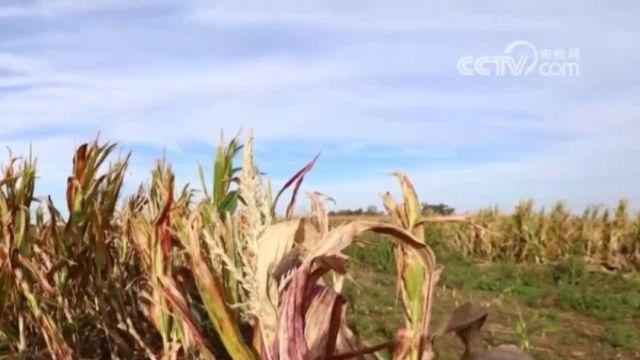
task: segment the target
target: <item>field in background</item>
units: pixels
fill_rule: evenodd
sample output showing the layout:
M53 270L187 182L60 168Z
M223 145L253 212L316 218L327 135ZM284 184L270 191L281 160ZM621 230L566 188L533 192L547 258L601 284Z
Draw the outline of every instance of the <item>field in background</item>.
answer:
M519 263L533 263L537 264L552 263L574 257L579 257L587 263L599 266L612 271L640 271L640 213L630 214L626 200L620 200L617 208L605 208L591 205L579 216L571 214L563 203L558 203L549 210L534 208L533 201L523 201L509 214L501 213L495 208L486 208L466 217L462 216L454 217L457 221L442 222L437 220L434 224L446 240L444 244L447 248L464 256L492 261L497 260L507 260ZM359 217L337 215L331 217L335 223L343 223ZM389 216L364 215L360 217L371 220L390 221ZM443 220L447 217L434 216ZM426 218L435 218L426 214Z
M490 261L471 252L457 251L458 243L451 241L450 232L462 224L439 224L428 230L427 241L435 249L438 262L445 268L439 284L434 314L436 323L453 308L470 299L488 304L491 312L484 331L489 344L513 343L529 350L538 359L640 359L640 276L634 272L611 271L575 254L570 254L554 261L546 261L540 264L495 256ZM391 336L390 330L403 322L397 299L393 250L389 242L379 236L371 234L364 239L366 245L352 248L347 252L355 261L351 268L354 283L345 286L349 297L354 330L364 339L374 342ZM450 343L447 349L459 349L439 354L444 359L458 359L463 350L456 337L450 336L440 340ZM336 216L331 219L336 223L341 223L354 218Z

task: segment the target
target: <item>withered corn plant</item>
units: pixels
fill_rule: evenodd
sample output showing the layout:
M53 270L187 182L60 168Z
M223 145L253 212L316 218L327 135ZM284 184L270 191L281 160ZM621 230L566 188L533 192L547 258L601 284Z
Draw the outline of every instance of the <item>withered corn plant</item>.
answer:
M136 270L122 259L121 229L116 209L116 204L122 185L128 159L119 160L102 173L99 169L115 147L109 144L100 145L96 142L79 146L73 159L73 170L67 181L66 193L68 216L65 220L48 197L43 199L35 212L35 222L30 219L35 179L35 161L10 158L2 180L2 220L3 226L0 268L2 275L2 312L0 316L1 348L8 353L30 358L48 358L69 359L77 357L101 357L110 352L124 356L135 356L149 332L139 320L139 313L135 305L137 295L134 287L127 287ZM134 322L142 333L137 332Z
M531 201L520 202L511 215L498 212L496 208L485 209L470 217L468 222L448 223L441 226L440 231L447 240L444 245L464 255L491 260L504 259L530 263L548 263L563 260L571 256L581 256L586 262L601 266L613 271L640 271L640 242L637 235L640 224L640 213L632 217L629 213L627 200L622 199L615 210L592 206L587 207L581 216L571 214L563 203L556 203L548 213L543 209L536 212Z
M187 185L178 189L172 168L162 159L151 172L151 180L130 197L120 197L129 156L106 165L116 144L85 143L76 150L66 192L68 216L62 216L49 197L42 198L32 220L36 172L34 160L9 158L0 183L0 219L2 227L0 253L0 355L24 358L106 358L276 360L308 360L360 358L383 349L392 350L394 359L428 360L434 358L433 340L445 331L430 331L435 288L441 269L436 265L435 256L426 243L418 199L408 178L398 173L404 201L398 205L387 195L383 199L394 223L358 220L331 227L323 203L328 197L311 192L311 217L293 217L293 209L302 181L312 168L318 156L296 173L273 198L269 181L264 180L253 159L253 139L250 132L243 146L235 137L217 147L209 186L204 169L200 167L201 197ZM393 340L374 346L358 343L346 323L346 298L341 294L349 260L343 252L367 231L384 235L395 243L399 291L402 297L406 323ZM277 201L288 188L292 192L284 219L275 217ZM242 153L240 167L233 164Z
M20 354L26 354L30 347L40 345L31 343L31 333L38 332L49 353L58 358L69 358L71 350L64 338L52 310L45 309L47 302L56 302L56 289L47 278L48 268L41 263L48 259L42 246L50 244L37 244L31 226L31 206L35 184L35 161L30 157L25 160L10 158L3 171L3 178L0 184L0 219L2 223L2 243L0 247L0 309L2 316L0 320L2 340L2 349ZM37 351L43 351L42 346Z
M401 186L403 197L403 203L399 204L394 201L388 192L383 195L384 205L396 226L404 229L415 237L419 243L424 246L426 255L426 263L422 263L416 252L405 244L400 243L394 248L397 273L397 281L402 298L405 312L405 327L399 334L402 340L394 351L394 356L405 356L410 360L431 359L434 355L428 338L435 287L441 270L436 267L435 256L425 242L425 231L422 219L421 206L412 184L404 174L397 174Z

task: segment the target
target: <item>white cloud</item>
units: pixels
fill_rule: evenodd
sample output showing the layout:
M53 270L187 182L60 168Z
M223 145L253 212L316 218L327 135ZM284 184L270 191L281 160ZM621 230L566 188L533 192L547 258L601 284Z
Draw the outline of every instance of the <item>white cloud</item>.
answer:
M187 152L191 143L215 144L221 127L228 133L254 127L258 142L290 141L342 143L356 153L363 145L386 145L404 149L411 159L426 153L444 154L495 149L519 153L496 160L491 154L474 154L474 160L452 162L446 166L425 163L406 169L426 196L467 209L496 202L507 204L529 195L544 202L564 197L578 207L589 201L609 201L625 194L640 202L634 181L639 174L632 155L638 152L640 89L635 86L640 52L633 10L598 1L539 2L531 5L502 1L490 5L467 1L435 3L413 1L373 2L210 1L135 3L117 0L82 1L40 1L31 6L0 6L0 18L13 20L31 16L48 16L47 21L33 29L2 27L10 35L0 46L0 136L20 152L32 139L47 178L63 178L70 168L71 149L78 138L89 139L100 129L105 139L160 149L165 145L182 160L196 156ZM523 38L540 47L580 47L582 77L566 79L551 78L471 79L458 76L454 66L459 56L500 52L508 42ZM343 201L362 205L378 192L396 186L391 179L367 176L352 182L316 183L320 189ZM155 20L153 11L143 19L126 13L146 6L176 10ZM136 174L145 174L152 160L144 155L134 166ZM185 178L192 179L196 168L190 164L178 168ZM398 168L406 167L406 158L398 156ZM390 170L374 164L373 173Z
M564 125L571 125L576 138L550 144L539 151L513 160L458 164L432 167L427 163L416 167L404 169L388 169L387 173L397 170L403 171L410 176L423 201L448 203L463 211L472 211L484 206L497 205L508 212L519 200L533 198L537 205L549 207L558 200L566 201L573 211L580 211L591 204L615 205L620 198L630 199L634 208L639 210L640 192L636 185L640 174L640 164L635 160L640 150L640 123L638 119L638 109L634 106L633 112L627 112L632 104L638 104L639 97L622 104L618 101L590 106L585 109L567 114L568 120ZM376 195L384 191L397 189L395 182L390 176L382 175L345 181L312 184L308 186L328 193L342 202L341 206L348 207L364 206L362 199L371 199L370 203L381 205ZM610 122L603 119L616 119Z

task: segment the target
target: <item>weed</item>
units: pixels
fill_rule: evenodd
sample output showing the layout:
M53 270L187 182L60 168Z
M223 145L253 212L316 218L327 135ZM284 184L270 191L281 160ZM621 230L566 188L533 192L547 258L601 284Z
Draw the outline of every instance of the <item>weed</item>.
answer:
M638 346L640 342L640 338L638 335L638 329L628 325L617 325L613 324L613 325L607 327L606 332L606 339L609 344L616 348L630 349L634 349Z

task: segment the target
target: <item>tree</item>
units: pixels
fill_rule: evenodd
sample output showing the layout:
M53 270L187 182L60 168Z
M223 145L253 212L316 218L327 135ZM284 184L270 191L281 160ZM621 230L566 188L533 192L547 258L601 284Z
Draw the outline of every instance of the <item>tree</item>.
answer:
M450 215L454 213L455 213L455 209L447 205L442 203L436 204L431 204L424 202L422 204L421 202L422 208L422 213L426 215L428 214L443 215L443 216Z
M376 206L374 205L369 205L366 210L365 213L367 215L378 215L380 214Z

